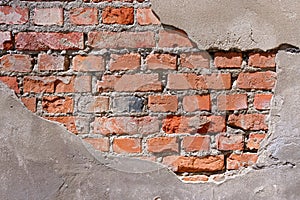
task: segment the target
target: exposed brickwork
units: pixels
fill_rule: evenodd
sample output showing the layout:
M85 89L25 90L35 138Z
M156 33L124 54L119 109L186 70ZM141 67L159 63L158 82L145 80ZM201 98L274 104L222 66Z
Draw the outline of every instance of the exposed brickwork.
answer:
M258 149L268 130L268 118L276 80L275 52L241 51L236 50L227 51L217 50L205 51L198 49L182 30L163 27L151 9L149 1L137 0L122 0L118 1L108 0L61 1L23 0L14 6L8 0L0 5L0 80L13 90L27 108L35 114L60 124L71 132L80 136L94 148L106 155L119 155L160 162L166 165L180 176L183 181L192 182L222 181L229 170L235 170L252 165L256 162Z

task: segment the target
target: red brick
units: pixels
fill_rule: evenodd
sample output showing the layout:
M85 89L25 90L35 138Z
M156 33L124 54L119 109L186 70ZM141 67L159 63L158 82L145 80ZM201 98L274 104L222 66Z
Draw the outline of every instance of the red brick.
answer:
M224 157L223 155L220 155L216 156L208 156L200 158L201 157L193 157L173 156L168 156L163 159L163 164L165 164L171 167L173 171L178 172L211 172L220 171L224 169Z
M164 48L163 47L169 48L182 47L192 47L194 46L192 42L185 33L180 31L174 30L161 30L159 33L159 38L158 47Z
M101 96L80 96L77 103L78 111L88 113L98 113L105 112L109 110L109 97Z
M70 97L49 96L44 96L42 100L42 106L43 110L49 113L72 113L73 111L73 99Z
M219 111L220 110L239 110L246 109L248 108L247 101L247 94L230 94L226 95L219 95L217 101Z
M90 144L97 150L101 151L102 152L108 152L109 150L109 139L107 138L84 138L84 142L85 141Z
M206 52L200 52L196 53L189 53L181 54L180 57L181 62L181 66L185 68L195 69L202 68L210 68L210 55Z
M141 144L141 140L137 138L115 138L113 142L113 150L114 152L122 154L123 153L140 153L142 151Z
M74 92L74 77L73 77L67 76L69 77L52 77L55 78L55 92L58 93L69 93ZM50 76L49 78L51 78Z
M1 71L18 72L30 72L32 67L32 62L31 64L32 58L28 55L15 54L11 55L5 55L0 58L0 69Z
M214 54L216 55L215 56L214 63L217 68L241 68L242 63L243 59L242 57L242 53L232 52L218 52Z
M28 8L13 7L7 6L0 6L0 24L24 24L28 22L29 10Z
M207 182L209 180L208 176L204 175L193 175L191 176L184 176L182 179L183 181L188 182Z
M155 138L151 138L147 140L148 151L154 153L171 152L179 152L178 147L179 149L179 145L177 139L178 138L172 137L157 137Z
M84 56L78 55L73 58L73 69L74 71L87 72L104 71L105 69L105 64L104 60L102 56L92 56L94 55Z
M263 68L275 68L276 64L275 62L275 58L276 54L272 53L252 53L249 55L249 59L248 62L249 66Z
M72 116L64 116L62 117L45 117L46 119L60 123L66 127L68 131L69 131L75 134L78 134L77 126L76 125L78 120L82 120L81 118L77 119L76 117Z
M45 92L50 93L54 93L54 88L55 90L54 84L55 80L54 78L46 77L41 77L28 76L24 77L24 83L23 81L24 89L23 87L24 92L39 93Z
M68 66L66 65L68 64L67 60L65 56L43 54L39 54L38 59L38 69L41 71L62 71L67 70Z
M254 107L259 110L271 109L270 108L271 100L273 96L272 94L256 94L254 98Z
M23 103L27 108L29 110L33 112L36 112L37 100L35 97L22 97L21 100Z
M157 25L161 24L159 20L152 11L152 9L148 8L138 8L137 11L137 20L138 24L143 26L146 25Z
M201 111L210 111L211 108L210 95L194 95L192 96L185 96L183 99L183 109L188 112Z
M76 32L66 33L62 33L30 32L22 32L16 34L15 42L16 44L16 48L19 50L24 50L39 51L52 49L55 50L75 50L84 49L84 44L83 33Z
M77 8L71 9L70 14L70 21L72 24L79 25L93 25L98 24L98 9L96 8L87 8L81 7L83 8Z
M129 54L125 54L121 55L113 54L111 55L110 66L110 71L130 70L132 70L139 69L141 65L141 58L140 54L135 53L131 53Z
M13 47L13 43L11 35L11 32L0 32L0 49L5 50L9 50Z
M159 124L160 124L157 118L155 117L145 116L147 117L114 117L110 118L104 117L96 117L94 123L93 121L94 134L113 135L111 134L124 135L126 134L131 135L137 134L146 135L156 133L158 133L160 128L159 129Z
M18 85L17 78L15 77L2 76L1 78L0 76L0 81L4 83L11 89L15 91L15 93L20 93L20 91Z
M221 74L201 75L197 76L196 74L190 74L169 74L168 77L167 89L179 90L196 89L196 90L203 89L214 89L218 90L223 89L230 89L231 87L231 75L229 74Z
M267 130L268 128L267 124L266 123L266 116L262 114L241 114L239 115L230 115L228 120L228 124L232 126L241 128L244 130Z
M208 136L187 136L183 138L183 142L182 145L183 149L187 152L202 151L209 151L210 149L210 137Z
M104 24L121 24L126 25L133 24L134 22L134 8L125 7L117 8L109 7L107 7L103 10L102 15L102 20Z
M223 134L223 133L216 136L216 141L218 150L226 150L224 151L231 150L243 150L244 148L244 139L243 135L239 134L229 134L231 135Z
M171 95L166 95L156 96L150 95L148 100L148 104L149 110L153 111L154 112L176 112L178 108L178 100L177 96Z
M35 8L34 13L34 24L39 25L44 25L42 26L49 25L57 25L62 26L64 22L63 9L61 8Z
M167 54L152 54L148 56L147 56L146 60L146 64L148 69L174 69L174 71L177 67L177 57L173 55Z
M162 89L162 84L160 80L159 82L159 75L157 74L142 74L126 75L126 74L122 76L109 75L105 75L102 77L102 81L98 81L97 85L100 92L103 91L117 91L122 92L120 91L135 92L140 92L157 91L161 91Z
M274 88L276 81L276 73L271 71L266 71L268 72L264 72L246 73L240 73L237 80L237 86L242 89L255 89L270 90Z
M266 136L266 134L256 133L251 133L249 136L249 138L247 142L247 148L249 148L251 150L256 149L254 150L258 150L262 141Z
M247 167L253 165L257 162L258 157L257 154L249 153L244 153L242 154L231 154L227 159L227 169L232 170L236 170L243 167Z
M154 33L152 32L110 32L104 31L102 32L90 32L88 35L88 44L93 48L97 49L110 48L114 49L131 48L150 48L155 47L155 40Z
M220 132L224 131L226 127L225 122L225 118L221 116L208 116L210 117L204 116L185 117L183 116L168 116L167 118L163 120L163 124L162 128L164 132L168 134L172 134L177 133L177 134L186 133L200 133L202 134L207 133L211 133Z
M91 78L92 80L91 76L76 76L75 80L74 81L74 91L77 92L91 92Z

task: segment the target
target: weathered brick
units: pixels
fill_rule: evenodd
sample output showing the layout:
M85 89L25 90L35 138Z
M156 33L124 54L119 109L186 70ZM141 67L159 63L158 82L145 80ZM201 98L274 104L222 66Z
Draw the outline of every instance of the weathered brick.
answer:
M142 112L143 110L144 105L144 101L142 98L134 96L122 96L118 97L114 97L113 102L113 112L119 113L130 112Z
M109 110L109 97L101 96L80 96L77 101L78 111L86 113L100 113L105 112Z
M38 69L41 71L62 71L67 70L68 66L67 67L68 63L67 60L65 56L53 55L43 54L39 54L38 59Z
M146 64L148 69L154 69L152 70L159 69L171 69L176 70L177 68L177 57L173 55L167 54L152 54L148 56L147 56L146 60Z
M252 53L249 55L249 59L248 62L249 66L263 68L275 68L276 64L275 62L275 58L276 54L274 53Z
M58 93L70 93L74 92L74 77L70 76L64 76L66 77L60 76L62 77L48 77L51 78L55 78L55 84L54 82L55 92Z
M13 43L11 35L11 32L0 32L0 49L3 50L9 50L13 47Z
M233 114L229 116L228 120L228 124L232 126L241 128L244 130L266 130L268 129L268 125L266 123L266 116L262 114L243 114L235 115Z
M201 134L208 133L213 133L220 132L224 131L226 127L225 122L225 118L222 116L195 116L191 117L177 116L168 116L167 118L163 120L163 124L162 128L164 132L168 134L179 133L203 133Z
M183 99L183 109L188 112L201 111L210 111L211 107L210 95L194 95L192 96L185 96Z
M113 151L117 153L123 154L124 153L140 153L142 151L141 144L141 140L137 138L115 138L113 142Z
M63 9L61 8L36 8L35 7L33 21L34 19L34 24L39 25L44 25L42 26L49 25L57 25L62 26L64 22Z
M202 151L209 151L210 149L210 137L208 136L187 136L183 138L182 146L185 151L187 152Z
M162 89L162 84L159 78L158 74L142 74L126 75L126 74L122 76L109 75L105 75L103 76L101 81L98 81L97 86L99 91L115 91L140 92L157 91L161 91Z
M123 135L127 134L129 135L138 134L145 135L149 134L158 133L159 131L159 124L160 124L159 120L155 117L145 116L147 117L115 117L111 118L103 117L96 117L94 123L93 121L94 134L113 135L111 134Z
M137 20L138 24L143 26L148 25L157 25L161 24L159 20L152 11L152 9L150 8L138 8L137 11Z
M16 48L19 50L24 50L39 51L52 49L55 50L77 50L82 49L84 48L84 44L83 33L76 32L66 33L56 33L50 32L52 33L46 32L19 32L21 33L17 33L15 38Z
M193 69L204 68L210 68L210 55L206 52L199 52L197 53L185 53L180 55L181 67Z
M214 54L216 55L215 56L214 63L217 68L241 68L243 59L242 57L242 53L234 52L218 52Z
M70 21L72 24L79 25L94 25L98 24L98 9L96 8L92 8L80 7L82 8L77 8L71 9L70 14Z
M27 108L29 110L33 112L36 112L37 100L35 97L22 97L21 100L23 103Z
M32 62L31 64L32 58L28 55L14 54L10 55L12 54L8 55L5 55L0 58L0 71L20 72L30 72L32 67Z
M72 113L73 111L73 99L70 97L49 96L44 96L42 99L42 106L43 110L49 113Z
M0 6L0 24L24 24L28 22L29 10L28 8L15 7L5 6Z
M23 90L24 92L39 93L45 92L50 93L54 93L55 88L54 85L55 79L50 77L40 77L30 76L26 76L24 77L23 88L24 86Z
M161 30L159 33L159 38L158 47L164 48L163 47L169 48L184 47L193 47L194 45L192 42L185 33L175 30Z
M88 133L88 126L89 124L87 118L83 117L67 116L63 116L59 117L45 117L46 119L60 123L66 127L69 131L75 134L82 133Z
M112 8L114 7L106 7L102 12L102 20L104 24L122 24L126 25L133 24L134 22L134 8L128 7Z
M105 69L105 64L104 60L102 56L95 56L93 55L85 56L78 55L73 58L73 69L74 71L87 72L104 71Z
M20 91L18 85L17 78L15 77L1 76L0 79L0 81L4 83L11 89L15 91L15 93L20 93Z
M257 162L258 157L257 154L249 153L244 153L242 154L231 154L227 159L227 169L232 170L236 170L243 167L247 167L253 165Z
M188 182L207 182L209 180L208 176L204 175L193 175L191 176L184 176L182 179L183 181Z
M217 99L218 109L221 110L239 110L246 109L248 108L247 99L247 94L230 94L226 95L219 95Z
M173 156L168 156L163 159L163 163L171 167L174 172L211 172L220 171L224 169L224 156L222 155L219 155L215 156L197 157L193 157Z
M75 92L91 92L91 78L92 80L91 76L76 76L74 82L74 88Z
M150 95L148 99L148 104L149 110L153 111L154 112L176 112L178 108L178 100L177 96L173 95L162 95L158 96Z
M247 148L251 150L256 149L254 150L258 150L262 141L266 136L266 134L258 133L250 133L249 136L249 138L247 142Z
M153 32L110 32L104 31L102 32L90 32L88 35L88 44L93 48L97 49L110 48L114 49L129 48L150 48L155 47L155 43L154 34Z
M179 152L179 144L177 138L173 137L157 137L155 138L151 138L147 140L147 143L148 151L154 153L171 152Z
M109 66L110 71L130 70L134 70L140 68L141 64L141 58L140 54L135 53L131 53L129 54L125 54L121 55L113 54L111 55L111 59L109 64L110 68Z
M240 73L237 80L237 86L242 89L255 89L270 90L274 88L276 81L276 73L271 71L266 71L268 72L264 72L246 73Z
M84 142L85 141L90 144L97 150L101 151L102 152L108 152L109 150L109 139L107 138L84 138Z
M220 150L226 150L224 151L231 150L243 150L244 148L244 138L242 134L222 134L224 133L217 135L216 138L217 148Z
M169 74L168 77L167 88L170 89L176 90L199 89L214 89L218 90L225 89L230 89L231 87L231 75L229 74L220 74L202 75L198 75L190 73L188 74Z
M254 98L254 107L259 110L271 109L270 108L271 100L273 96L272 94L256 94Z

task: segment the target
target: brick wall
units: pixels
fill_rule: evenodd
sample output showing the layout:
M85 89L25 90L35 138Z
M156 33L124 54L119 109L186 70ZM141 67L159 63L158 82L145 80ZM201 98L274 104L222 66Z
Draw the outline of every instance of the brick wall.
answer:
M162 26L150 7L150 2L133 0L113 1L90 0L60 1L26 0L22 1L0 1L0 80L12 88L28 109L40 116L59 123L106 155L126 156L159 162L168 166L185 181L218 181L226 174L234 173L238 169L252 165L256 162L258 149L268 130L268 119L271 99L276 81L275 64L276 51L265 52L253 51L242 52L237 50L229 51L216 50L206 51L201 50L181 31Z

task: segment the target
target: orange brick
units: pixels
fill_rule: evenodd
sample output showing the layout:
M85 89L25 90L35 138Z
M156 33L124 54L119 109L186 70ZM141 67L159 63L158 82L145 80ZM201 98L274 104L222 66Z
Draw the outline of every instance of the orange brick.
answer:
M249 138L247 142L247 148L249 148L251 150L256 149L254 150L258 150L262 141L266 136L266 134L252 133L249 136Z
M184 181L189 182L207 182L209 180L208 176L204 175L193 175L191 176L185 176L181 179Z
M156 96L150 95L148 100L148 104L149 110L150 110L154 112L176 112L178 107L178 100L177 96L171 95L166 95Z
M172 137L174 138L168 137L158 137L156 138L151 138L147 140L148 151L154 153L171 152L179 152L178 147L179 149L179 145L177 139L178 138Z
M209 151L210 149L210 137L208 136L187 136L183 138L182 148L183 147L185 151L189 152L198 151Z
M215 54L215 58L214 63L217 68L241 68L242 63L243 59L242 57L242 53L232 52L218 52L216 53Z
M89 143L97 150L104 152L108 152L109 150L109 139L107 138L84 138L84 142L85 141Z
M256 94L254 98L254 107L259 110L271 109L270 108L271 100L273 96L272 94Z
M146 62L147 68L150 69L154 70L157 69L171 69L175 70L177 67L177 57L173 55L167 54L152 54L148 56L147 55Z
M232 126L241 128L244 130L268 130L268 126L266 123L266 116L262 114L242 114L238 115L230 115L228 119L228 124Z
M257 162L258 157L257 154L249 153L244 153L242 154L231 154L227 159L227 169L232 170L236 170L243 167L247 167L253 165Z
M14 54L10 55L5 55L0 58L0 71L19 72L30 72L32 67L32 58L28 55L17 54Z
M227 95L219 95L217 101L219 111L220 110L238 110L247 109L248 107L247 99L247 95L245 94L229 94Z
M69 131L75 134L78 134L78 132L76 124L76 117L72 116L65 116L61 117L44 117L47 119L53 121L58 122L64 125L67 129ZM77 120L81 120L83 119L79 119Z
M276 73L271 71L268 71L266 72L245 73L240 73L237 80L237 84L238 88L245 89L255 89L270 90L274 88L276 81Z
M249 55L249 59L248 62L249 66L263 68L275 68L276 64L275 62L275 58L276 54L272 53L252 53Z
M110 65L109 70L110 68L110 71L131 70L134 70L140 68L141 62L141 57L139 54L135 53L131 53L129 54L125 54L121 55L113 54L111 56Z
M202 68L210 68L210 55L206 52L200 52L196 53L189 53L182 54L180 55L181 65L182 67L187 68L195 69Z
M122 154L123 153L140 153L142 151L141 144L141 140L137 138L115 138L113 142L113 150L114 152Z
M208 156L200 158L198 157L193 157L173 156L168 156L163 159L163 164L170 166L174 172L212 172L219 171L224 169L224 157L223 155L220 155L216 156Z
M138 8L137 11L137 20L138 24L143 26L146 25L157 25L161 24L159 20L152 11L152 9L148 8Z
M193 47L194 45L192 42L185 33L179 31L173 30L161 30L159 33L159 38L158 47L164 48L163 47L169 48L182 47Z
M70 97L49 96L44 96L42 100L42 104L43 110L49 113L72 113L73 111L73 99Z
M102 56L92 56L94 55L84 56L78 55L73 58L73 69L74 71L87 72L104 71L105 69L105 64L104 60Z
M21 100L23 103L27 108L29 110L33 112L36 112L36 108L37 100L35 97L22 97Z
M18 85L17 78L15 77L2 76L1 78L0 76L0 81L4 83L11 89L15 91L15 93L20 93L20 91Z
M192 96L185 96L183 99L183 106L184 110L188 112L192 112L200 110L210 111L211 108L210 95L194 95Z
M102 15L102 20L104 24L122 24L126 25L133 24L134 20L134 8L125 7L117 8L109 7L107 7L103 10Z
M77 8L71 9L70 14L70 21L72 24L79 25L94 25L98 24L98 9L96 8L88 8L80 7L82 8Z
M244 139L243 135L239 134L233 134L227 135L222 133L222 134L217 135L216 140L217 144L217 148L220 150L243 150L244 148Z

